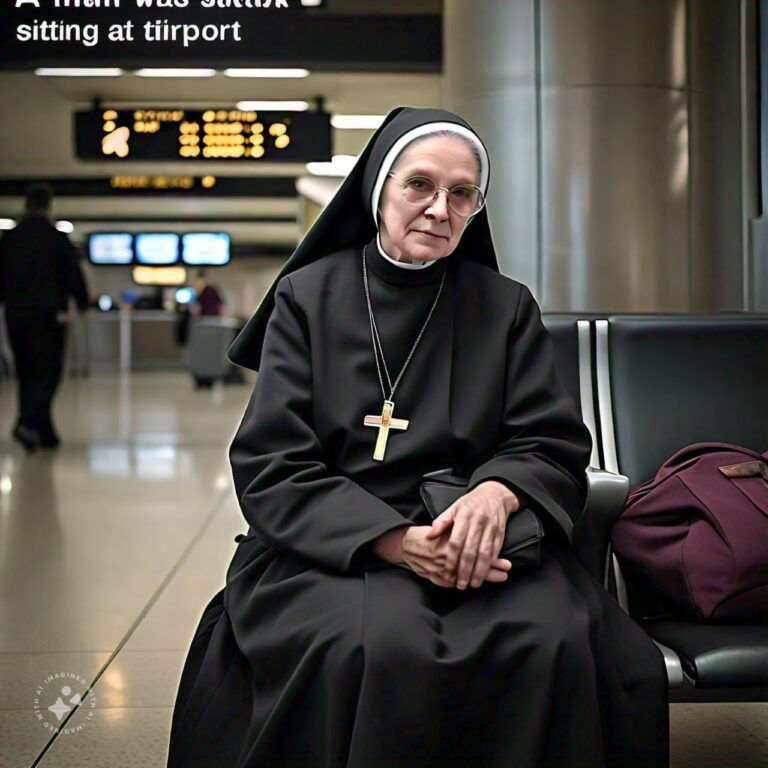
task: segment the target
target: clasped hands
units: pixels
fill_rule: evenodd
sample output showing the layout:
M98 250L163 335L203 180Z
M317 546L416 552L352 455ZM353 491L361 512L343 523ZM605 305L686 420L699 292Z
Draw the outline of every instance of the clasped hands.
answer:
M465 589L468 585L479 587L484 581L505 582L512 565L510 560L497 557L503 544L508 516L519 509L521 503L515 493L502 483L489 479L464 495L445 510L428 526L412 526L395 529L381 536L373 550L385 559L407 567L438 586Z

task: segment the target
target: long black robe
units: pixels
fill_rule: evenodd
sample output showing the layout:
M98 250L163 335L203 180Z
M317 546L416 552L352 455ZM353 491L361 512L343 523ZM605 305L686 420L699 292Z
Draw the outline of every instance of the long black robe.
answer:
M443 270L448 270L441 299L395 395L395 416L411 420L407 431L390 431L384 462L372 459L377 430L362 425L365 414L380 414L382 397L374 360L363 287L360 250L344 250L306 265L279 280L256 386L230 450L235 486L250 532L240 538L223 590L206 607L184 668L173 718L168 766L407 768L411 766L665 766L669 760L666 676L661 655L647 636L579 565L568 546L573 520L583 506L590 437L554 372L551 343L528 288L486 267L450 256L421 270L403 269L381 257L373 241L366 246L372 303L390 375L397 376L435 295ZM447 467L469 474L471 488L489 478L505 482L541 514L547 534L541 567L512 573L507 581L464 590L439 587L406 568L392 565L372 554L373 540L396 527L431 523L417 492L423 473Z

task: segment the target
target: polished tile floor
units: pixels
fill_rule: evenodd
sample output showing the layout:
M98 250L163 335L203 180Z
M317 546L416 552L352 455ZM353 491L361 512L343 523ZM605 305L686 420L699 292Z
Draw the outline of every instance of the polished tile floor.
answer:
M189 642L204 605L222 584L236 534L246 529L234 497L226 451L251 391L248 385L196 391L184 373L140 373L130 377L108 376L66 380L56 398L55 419L64 442L60 449L27 455L8 438L14 411L13 389L7 379L0 384L0 767L30 766L40 757L40 766L163 766L173 699ZM76 709L69 700L95 681L92 691ZM63 715L47 710L61 698ZM51 733L62 726L72 732Z
M129 377L107 376L65 380L56 400L55 417L64 441L61 449L27 455L8 438L15 408L12 383L0 379L0 768L39 766L46 768L159 768L164 766L173 701L186 650L204 605L223 583L225 570L235 546L233 537L245 529L232 489L226 450L241 417L252 386L230 386L196 391L184 373L139 373ZM672 705L673 768L756 768L768 765L768 704Z

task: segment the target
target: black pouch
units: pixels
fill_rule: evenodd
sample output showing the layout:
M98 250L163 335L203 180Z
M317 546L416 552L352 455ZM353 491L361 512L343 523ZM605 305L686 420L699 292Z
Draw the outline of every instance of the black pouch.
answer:
M509 516L507 523L505 537L499 556L511 561L514 568L539 566L541 555L541 542L544 536L543 525L535 512L528 508L524 507ZM469 480L452 474L450 470L438 470L424 475L420 488L420 495L429 514L433 520L465 493Z

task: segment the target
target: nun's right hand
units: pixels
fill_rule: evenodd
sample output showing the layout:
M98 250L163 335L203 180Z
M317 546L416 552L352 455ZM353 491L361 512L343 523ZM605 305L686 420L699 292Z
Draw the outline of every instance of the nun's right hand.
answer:
M432 526L412 526L407 528L401 542L402 550L402 560L407 567L438 586L457 588L457 572L449 573L446 569L449 551L450 529L436 538ZM483 582L505 582L508 578L508 571L513 567L510 560L503 558L497 558L491 561Z

